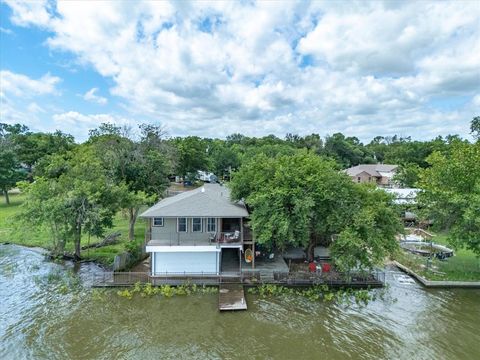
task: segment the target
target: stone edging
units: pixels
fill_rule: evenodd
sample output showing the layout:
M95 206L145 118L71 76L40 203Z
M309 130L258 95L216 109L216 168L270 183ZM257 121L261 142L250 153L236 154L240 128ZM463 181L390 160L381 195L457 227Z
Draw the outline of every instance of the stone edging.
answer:
M423 277L419 275L407 267L401 264L396 261L392 261L399 269L416 278L416 280L420 282L423 286L427 287L436 288L480 288L480 281L433 281L427 280Z

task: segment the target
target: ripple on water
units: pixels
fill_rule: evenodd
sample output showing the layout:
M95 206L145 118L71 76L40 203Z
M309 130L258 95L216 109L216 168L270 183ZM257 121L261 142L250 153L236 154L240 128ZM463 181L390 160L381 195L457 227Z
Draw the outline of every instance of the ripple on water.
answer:
M256 358L263 359L418 359L478 359L480 312L480 292L473 290L443 290L427 291L417 285L400 285L394 282L394 272L389 274L387 281L392 284L384 300L378 299L363 307L314 302L295 296L263 299L249 294L247 298L249 310L245 312L218 313L216 295L199 295L166 299L157 297L126 299L117 296L115 290L95 291L80 287L64 293L64 285L70 276L67 272L70 266L46 262L43 255L24 248L12 246L0 246L0 317L1 359L68 359L142 359L165 358L192 359ZM87 282L92 267L80 268L80 277Z

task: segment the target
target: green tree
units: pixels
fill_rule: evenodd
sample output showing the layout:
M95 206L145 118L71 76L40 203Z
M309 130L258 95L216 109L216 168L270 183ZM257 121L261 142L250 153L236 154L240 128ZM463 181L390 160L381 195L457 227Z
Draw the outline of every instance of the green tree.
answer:
M15 153L2 145L0 145L0 188L4 194L6 205L10 204L9 196L8 191L15 186L17 182L21 180L25 177L25 173L21 169L20 165L16 158Z
M12 128L12 126L5 124L0 124L0 189L4 195L6 204L10 204L8 191L15 186L18 181L22 180L25 176L25 172L22 170L21 165L15 152L15 148L10 136Z
M450 154L435 152L427 159L431 167L421 173L419 185L423 190L418 196L419 204L423 206L426 216L434 221L436 228L448 230L450 244L456 248L468 248L480 256L480 141L473 144L461 142L454 142Z
M177 162L177 171L180 176L196 175L198 170L202 170L204 171L208 170L210 166L207 151L208 147L207 141L204 140L196 136L187 136L189 137L182 138L178 137L172 140L172 145L176 148L178 155Z
M14 125L0 124L3 129L4 137L8 138L15 152L16 159L27 168L30 174L33 168L38 164L41 159L48 155L65 152L72 149L75 145L73 136L61 132L57 130L53 133L31 132L25 125L17 124Z
M373 155L368 148L367 148L355 137L346 137L341 133L336 133L325 138L325 143L323 153L324 154L336 160L343 169L363 163L375 163Z
M421 168L417 164L413 163L408 163L410 164L400 165L393 179L395 182L399 183L402 187L406 187L410 188L415 187L419 179Z
M380 189L376 189L369 186L357 186L357 195L355 207L357 210L353 212L348 224L338 234L330 247L331 253L337 267L343 271L349 271L354 268L362 269L370 269L382 263L384 259L396 251L398 246L394 236L403 229L398 217L397 211L392 204L392 197L384 191Z
M399 230L399 220L393 210L385 211L370 215L371 208L364 208L366 201L372 198L382 202L381 210L390 209L391 200L385 192L382 199L373 189L366 190L354 183L344 174L337 171L335 162L320 157L311 152L301 150L292 155L282 155L274 158L261 154L244 164L234 175L231 183L232 197L236 199L244 199L251 210L251 223L258 243L282 250L289 246L302 246L311 260L313 256L313 248L318 243L328 244L333 234L342 234L344 239L349 231L349 238L362 235L362 241L373 248L377 248L377 244L369 244L369 241L378 241L378 246L383 246L384 254L389 252L396 244L392 234ZM365 225L372 235L376 230L369 228L381 221L390 225L377 231L384 237L371 239L363 235L362 229L353 227L351 221L359 212L374 219ZM361 263L365 258L337 250L339 264L351 264L351 260L342 260L342 257L354 256ZM369 266L379 259L368 257L369 262L363 262L363 266ZM383 217L392 217L390 220Z
M470 128L471 132L472 135L478 140L480 140L480 116L477 116L472 119Z
M128 132L124 131L119 127L109 124L102 124L99 128L91 131L89 140L96 152L96 157L100 160L110 179L115 184L125 190L118 199L122 208L126 210L129 218L129 239L134 241L134 229L141 206L152 203L162 196L168 184L168 175L171 171L171 163L163 152L166 148L162 139L163 133L160 128L153 125L141 125L141 137L139 141L135 141L127 137Z
M414 141L409 137L401 137L396 135L392 137L384 137L378 136L373 139L366 147L374 153L376 161L383 163L402 165L408 167L412 170L412 166L416 165L421 168L425 168L430 167L426 159L432 152L437 151L444 153L448 153L452 143L464 141L457 135L449 135L445 137L439 136L432 140L426 141Z
M230 174L231 170L235 170L239 167L240 163L238 154L233 148L228 146L225 142L221 140L215 139L209 144L208 151L209 161L211 165L211 169L214 173L216 175L221 178L226 174Z
M39 176L34 183L22 183L22 189L26 195L26 199L19 214L18 221L30 230L32 226L38 228L46 227L49 231L52 239L54 253L61 254L67 242L72 241L74 245L74 254L76 259L81 259L81 238L84 233L93 236L103 236L105 229L112 226L113 217L119 208L118 199L125 190L109 181L104 169L91 147L87 145L82 145L73 150L68 158L58 155L51 158L51 167L61 167L65 170L57 177L48 178Z

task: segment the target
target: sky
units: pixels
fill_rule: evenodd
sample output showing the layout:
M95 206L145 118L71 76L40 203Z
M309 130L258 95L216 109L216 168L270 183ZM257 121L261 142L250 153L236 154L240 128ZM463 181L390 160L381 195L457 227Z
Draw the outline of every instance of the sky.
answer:
M135 127L140 123L162 124L170 136L193 135L224 138L233 132L253 136L317 133L324 136L338 132L369 142L374 136L411 136L415 139L430 139L438 135L457 134L468 138L470 120L480 114L480 1L375 1L369 2L317 1L160 2L138 1L22 1L2 0L0 7L0 122L25 124L35 131L53 131L57 129L72 134L79 141L86 140L89 130L107 122Z

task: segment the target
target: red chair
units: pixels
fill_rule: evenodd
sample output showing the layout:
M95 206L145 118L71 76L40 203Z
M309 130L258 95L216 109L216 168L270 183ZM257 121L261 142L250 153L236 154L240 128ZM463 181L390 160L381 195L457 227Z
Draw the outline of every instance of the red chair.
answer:
M328 263L324 263L322 266L322 272L329 272L331 269L331 265Z

